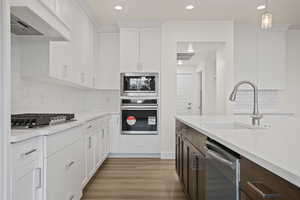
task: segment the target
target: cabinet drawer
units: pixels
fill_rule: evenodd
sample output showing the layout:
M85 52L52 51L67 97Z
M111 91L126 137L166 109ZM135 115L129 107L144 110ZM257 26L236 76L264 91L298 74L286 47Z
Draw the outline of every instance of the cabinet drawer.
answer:
M280 177L252 162L242 157L241 162L241 188L244 193L251 199L255 199L262 200L266 199L273 200L299 200L300 194L300 189L296 186L288 182Z
M36 137L38 138L35 138L18 143L13 144L12 147L12 153L13 157L12 160L14 168L16 168L22 166L26 164L34 161L40 159L41 154L42 150L42 141L40 137Z
M46 137L46 149L45 147L46 153L46 157L47 157L73 143L81 137L82 137L83 132L83 128L82 126L78 126L61 132L56 134L52 135Z

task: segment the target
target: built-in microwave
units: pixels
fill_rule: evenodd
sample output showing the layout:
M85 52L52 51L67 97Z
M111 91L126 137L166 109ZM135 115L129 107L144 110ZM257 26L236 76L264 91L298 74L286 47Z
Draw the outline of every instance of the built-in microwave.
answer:
M158 81L159 77L158 73L144 73L137 72L135 73L121 73L121 96L157 96L158 94L158 89L159 85Z

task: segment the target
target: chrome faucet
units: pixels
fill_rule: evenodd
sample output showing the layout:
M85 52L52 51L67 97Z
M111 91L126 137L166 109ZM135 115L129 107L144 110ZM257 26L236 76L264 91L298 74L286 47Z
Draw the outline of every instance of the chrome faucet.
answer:
M237 96L238 88L242 85L246 84L251 86L253 88L254 94L254 104L253 113L251 117L252 119L252 125L257 126L261 125L260 124L260 120L262 119L263 115L259 113L258 106L258 87L253 83L249 81L240 81L242 82L238 82L235 86L234 89L231 94L229 98L230 101L235 101Z

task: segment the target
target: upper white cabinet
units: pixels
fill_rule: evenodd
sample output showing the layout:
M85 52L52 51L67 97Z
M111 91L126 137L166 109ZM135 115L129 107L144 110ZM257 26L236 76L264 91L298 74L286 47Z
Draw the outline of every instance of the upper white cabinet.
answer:
M97 61L96 68L95 67L97 77L96 78L96 88L98 89L115 90L119 90L120 88L120 40L119 33L101 33L97 34L97 45L99 50L96 52L98 52L96 56L97 57Z
M22 75L24 76L47 80L56 81L60 83L67 84L79 87L91 89L95 88L95 83L96 79L94 71L95 65L95 39L96 31L94 25L84 11L76 1L68 0L64 0L59 9L66 10L64 13L69 13L64 18L68 19L71 29L71 41L51 41L41 38L28 38L20 39L21 47L21 55Z
M237 24L235 27L234 39L235 45L234 55L235 67L235 81L248 80L258 83L259 89L274 89L278 90L285 89L286 85L286 57L287 27L275 27L269 30L260 30L257 26L245 24Z
M70 28L67 23L68 19L69 11L69 3L67 3L63 0L29 0L31 1L25 0L10 0L11 13L17 17L33 27L41 33L48 39L55 41L70 40Z
M258 39L257 46L257 55L258 83L259 88L270 89L286 89L287 63L287 57L286 59L287 51L287 34L286 30L272 30L270 31L259 31L257 41Z
M120 28L120 64L121 72L149 71L154 72L159 72L160 70L161 43L161 33L160 28L149 28Z

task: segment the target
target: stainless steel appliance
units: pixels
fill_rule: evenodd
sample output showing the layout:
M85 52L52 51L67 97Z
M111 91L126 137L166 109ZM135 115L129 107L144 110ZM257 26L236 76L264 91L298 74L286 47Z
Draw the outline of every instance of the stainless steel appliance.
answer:
M135 73L121 73L121 96L157 96L158 94L158 88L159 84L158 81L159 77L158 73L143 73L137 72Z
M212 140L208 140L206 147L206 166L207 173L206 188L207 200L239 200L239 190L240 172L239 155L233 152L222 145Z
M158 135L158 99L145 99L135 98L133 99L122 99L121 108L121 116L122 122L121 131L123 135Z
M16 128L31 128L42 127L55 124L62 123L69 121L73 121L75 116L74 114L66 113L59 113L61 114L55 113L27 113L23 114L15 114L11 115L11 127L15 129Z

